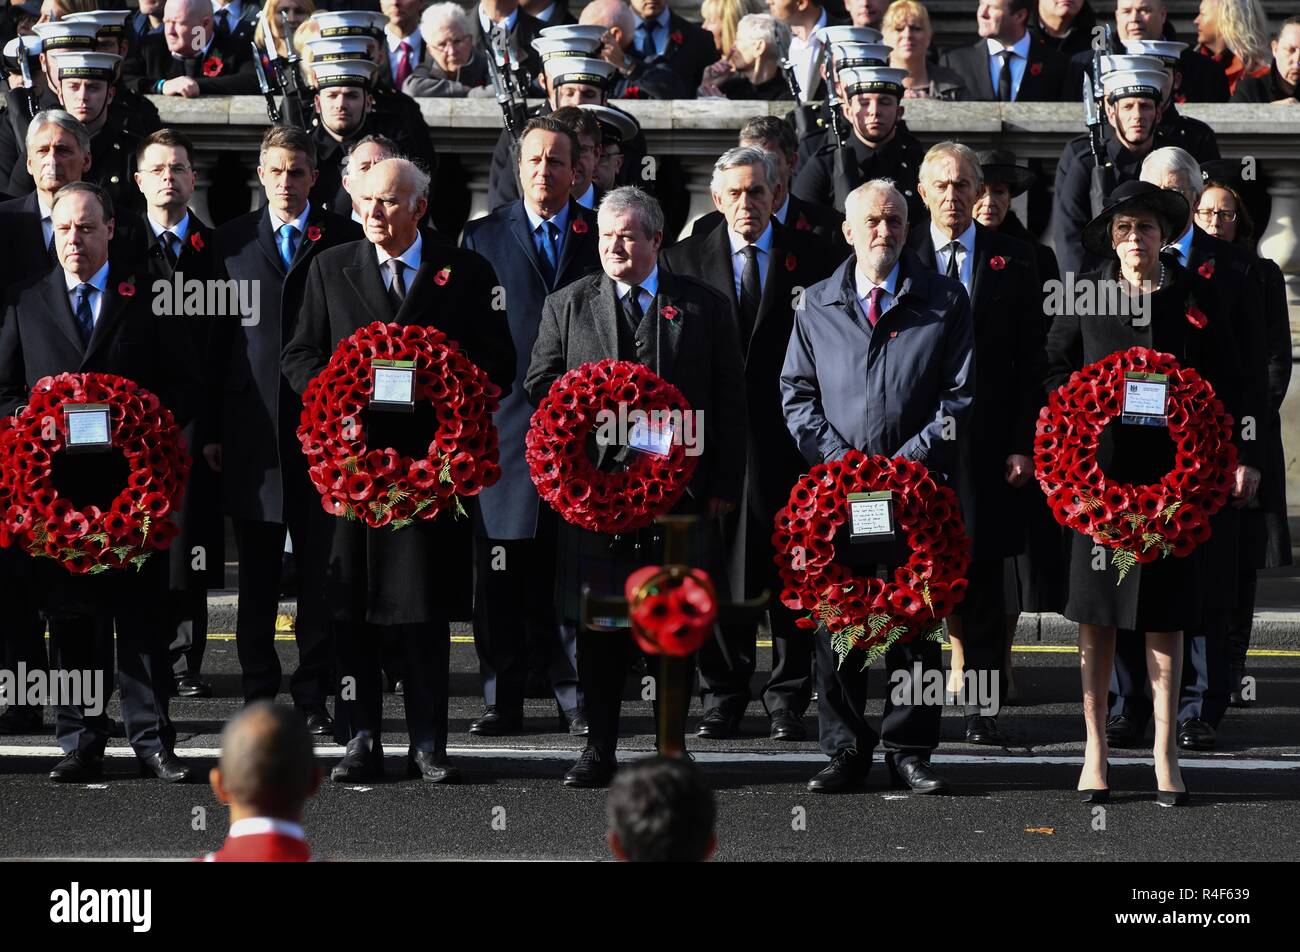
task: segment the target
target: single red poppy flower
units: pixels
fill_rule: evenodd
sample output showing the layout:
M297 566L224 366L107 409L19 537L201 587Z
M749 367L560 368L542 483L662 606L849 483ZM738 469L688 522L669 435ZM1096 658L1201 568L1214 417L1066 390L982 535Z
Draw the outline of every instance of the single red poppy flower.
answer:
M1005 258L1001 256L993 256L989 263L991 268L996 271L1000 271L1005 269L1007 263Z
M671 305L665 305L660 312L662 317L668 321L672 321L676 319L679 313L678 309Z
M575 217L571 225L572 231L576 234L580 235L588 233L588 224L580 218Z
M1208 323L1208 317L1194 304L1188 306L1185 316L1188 322L1198 329L1204 329Z
M797 257L793 254L789 254L785 259L785 267L787 271L793 272L797 266Z
M215 56L211 56L203 63L202 68L203 75L208 78L218 77L222 72L224 66L223 60Z
M306 230L306 235L309 241L316 242L322 237L322 231L318 226L310 224Z
M1036 63L1031 63L1029 68L1030 75L1037 77L1043 72L1043 65L1040 61Z
M119 283L117 291L120 296L128 298L134 296L135 290L134 279L130 279Z
M1209 279L1213 276L1215 269L1214 259L1208 259L1197 268L1197 273L1204 278Z
M196 231L190 235L190 243L195 251L202 251L205 245L201 235Z
M449 281L451 274L451 267L444 267L434 275L434 281L437 286L445 286Z

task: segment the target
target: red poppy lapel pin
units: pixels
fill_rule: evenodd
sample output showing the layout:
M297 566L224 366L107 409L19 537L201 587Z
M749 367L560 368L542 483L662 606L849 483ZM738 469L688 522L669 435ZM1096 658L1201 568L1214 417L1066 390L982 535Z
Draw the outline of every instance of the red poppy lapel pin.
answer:
M306 230L306 236L310 241L315 242L321 238L322 232L318 226L314 225L309 225Z
M117 293L122 297L127 298L134 297L136 290L134 280L134 275L118 284Z
M1006 268L1007 262L1005 258L1001 256L993 256L989 262L990 267L995 271L1001 271Z
M1188 322L1198 329L1204 329L1208 323L1208 318L1194 302L1189 305L1185 315Z
M804 214L801 212L795 224L795 229L800 230L809 231L813 230L811 225Z
M792 272L796 269L798 262L797 257L793 254L788 254L784 261L784 265L787 271Z
M1197 272L1200 276L1206 279L1212 279L1215 269L1214 259L1208 259L1198 267Z
M684 37L681 31L674 31L669 34L669 38L672 43L678 45L682 45L684 41Z
M571 228L574 234L581 235L588 233L588 224L581 218L575 217L571 224Z
M204 249L205 245L201 235L197 232L193 232L190 237L190 242L191 246L196 252L200 252Z
M205 77L209 78L213 78L221 75L224 67L224 63L220 56L214 55L208 58L202 65L202 72Z
M1030 63L1029 69L1030 75L1037 77L1043 72L1043 64L1040 62Z
M435 273L433 280L435 284L439 286L445 286L448 282L451 276L452 270L450 267L445 267Z
M672 322L678 317L679 313L678 309L671 305L665 305L660 310L661 316L666 320Z

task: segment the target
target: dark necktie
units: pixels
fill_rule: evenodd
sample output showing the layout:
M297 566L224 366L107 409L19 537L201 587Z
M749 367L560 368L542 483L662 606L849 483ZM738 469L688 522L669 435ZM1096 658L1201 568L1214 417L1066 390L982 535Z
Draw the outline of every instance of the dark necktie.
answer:
M631 288L624 302L624 314L633 334L637 331L644 316L640 301L640 296L643 289L638 285Z
M875 327L881 315L880 303L885 289L878 287L873 287L869 293L868 298L867 318L872 327Z
M201 58L197 56L181 59L185 77L195 79L199 78L201 70Z
M746 245L740 252L744 258L741 276L740 298L739 302L741 321L742 343L747 343L752 335L756 322L761 300L761 283L758 265L758 248L753 245Z
M51 229L51 236L47 248L47 253L50 260L53 263L57 262L57 254L53 232Z
M223 8L215 13L217 24L217 31L218 35L229 35L230 30L229 23L229 14L228 10Z
M175 234L169 231L159 233L158 240L170 268L174 271L177 265L179 255L177 247L179 240Z
M1003 60L999 74L997 96L999 102L1012 102L1012 84L1011 61L1015 54L1009 50L1004 50L999 54Z
M403 277L404 263L396 258L391 258L385 263L391 275L391 280L388 291L390 301L395 315L400 310L406 296L406 288Z
M660 25L658 20L645 20L640 23L638 28L641 33L640 49L644 59L649 60L657 55L657 47L655 39L655 33Z
M73 305L74 313L82 338L83 346L88 345L93 332L94 324L93 312L91 307L90 298L94 289L92 285L87 283L83 283L76 286L73 290Z
M946 276L955 280L960 281L960 270L958 262L958 254L962 247L959 241L952 241L947 246L949 257L946 272Z

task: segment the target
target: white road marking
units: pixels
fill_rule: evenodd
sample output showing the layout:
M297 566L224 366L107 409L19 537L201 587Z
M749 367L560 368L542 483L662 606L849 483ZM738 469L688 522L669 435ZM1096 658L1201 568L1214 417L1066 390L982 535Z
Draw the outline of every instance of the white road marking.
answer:
M692 755L697 763L720 764L755 764L759 763L826 764L827 758L819 752L693 751ZM574 761L580 752L576 749L518 747L448 747L448 756L472 759L496 759L534 761ZM936 752L930 759L935 764L970 765L1082 765L1082 755L1037 755L1019 756ZM1208 757L1181 758L1180 767L1196 769L1275 770L1300 770L1300 759L1236 758L1232 755L1219 753ZM0 745L0 757L63 757L62 749L52 746ZM217 747L178 747L175 752L182 757L215 758L221 754ZM1153 759L1148 756L1110 756L1111 765L1153 765ZM346 751L341 745L317 745L315 751L320 758L341 757ZM135 758L134 751L127 747L109 747L105 753L108 758ZM619 750L623 759L637 759L654 755L650 750ZM385 759L406 759L406 750L389 748ZM883 763L883 753L877 752L874 757L876 763ZM1295 758L1296 754L1283 754Z

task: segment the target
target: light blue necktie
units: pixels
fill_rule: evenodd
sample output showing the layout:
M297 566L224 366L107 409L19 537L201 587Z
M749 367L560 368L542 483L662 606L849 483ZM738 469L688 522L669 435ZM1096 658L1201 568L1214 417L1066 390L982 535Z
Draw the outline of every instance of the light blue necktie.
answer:
M282 225L278 233L278 245L281 256L286 268L290 266L294 258L298 244L299 234L297 230L292 224L287 223Z

